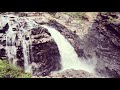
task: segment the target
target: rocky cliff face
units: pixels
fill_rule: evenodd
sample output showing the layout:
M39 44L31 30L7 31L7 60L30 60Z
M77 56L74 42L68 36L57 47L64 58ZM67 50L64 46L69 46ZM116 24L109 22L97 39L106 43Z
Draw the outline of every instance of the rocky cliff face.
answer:
M0 36L0 59L5 59L9 60L9 62L14 64L24 69L25 69L24 63L25 65L25 60L27 57L29 65L32 67L32 71L33 75L39 76L42 75L47 75L52 71L59 70L60 68L60 57L59 52L57 46L55 42L48 31L40 26L39 25L37 26L27 18L28 19L27 21L25 17L17 17L13 15L11 16L6 16L9 22L8 28L6 26L8 23L5 21L4 20L1 25ZM8 34L7 31L8 31L10 26L11 26L15 36L15 43L13 46L12 41L10 38L9 45L6 38ZM10 52L9 51L10 50L15 50L16 48L16 51L13 56L13 51ZM4 17L4 15L0 17ZM3 20L2 18L1 22ZM9 52L9 56L8 53L8 52ZM11 58L9 57L12 56ZM11 35L13 35L12 33ZM27 44L28 42L28 46ZM3 23L4 22L4 25Z
M56 29L57 30L65 37L74 48L77 53L80 60L85 62L94 66L96 71L94 74L99 76L106 77L111 77L116 78L120 77L120 56L119 58L120 52L120 30L119 32L120 26L119 28L120 22L120 14L118 13L99 13L96 18L94 22L90 22L88 17L88 21L81 24L74 24L73 29L74 30L70 30L73 24L74 23L68 23L71 24L67 26L67 24L63 22L59 19L53 18L48 15L43 13L39 13L40 17L32 17L28 16L31 14L26 15L29 17L23 17L9 16L9 20L13 30L15 36L15 43L11 45L11 43L6 43L6 39L8 27L9 25L1 20L0 31L0 58L3 59L9 59L7 52L10 48L16 48L16 55L14 52L10 61L10 62L24 69L24 63L25 59L24 55L27 54L28 56L28 62L31 67L32 65L32 71L33 75L38 76L42 75L43 76L50 75L47 77L65 77L63 78L70 77L84 77L84 75L87 77L97 77L87 72L76 70L69 70L62 73L53 74L49 74L53 71L57 71L61 69L61 65L60 62L61 60L58 48L53 38L46 28L44 28L39 25L44 24L45 24ZM27 46L28 48L26 53L24 50L26 46L24 48L24 41L29 44ZM24 30L27 32L22 32ZM23 35L23 38L20 36ZM71 20L73 20L72 17ZM84 26L82 27L79 26ZM85 28L85 33L84 31ZM7 45L7 49L6 48Z
M88 34L85 35L83 40L84 42L83 46L85 55L87 55L87 54L93 57L95 56L97 57L96 60L97 60L96 69L97 73L101 75L107 77L105 76L110 77L120 77L120 59L119 54L120 56L120 48L119 43L120 45L119 25L120 21L119 20L120 16L119 18L119 13L100 13L97 17L96 21L94 23L90 29L89 27L89 31Z
M116 78L120 77L120 56L119 58L120 50L120 40L119 29L120 17L119 13L99 13L96 19L92 25L92 26L88 28L88 32L85 34L84 35L82 39L77 35L73 32L72 32L65 27L61 25L55 21L51 21L50 20L49 25L55 28L64 35L73 46L75 49L77 53L80 58L84 58L85 62L97 62L93 65L95 65L96 74L105 77L111 77ZM92 60L92 58L95 58L95 60L93 61Z
M37 28L33 28L31 31L32 45L30 46L31 48L30 57L31 55L31 62L35 62L33 64L34 67L32 67L36 70L33 71L34 75L38 75L38 76L42 75L46 75L50 73L52 71L59 70L60 68L60 57L59 52L57 46L55 42L52 38L49 32L45 29L41 27ZM37 65L34 65L35 64Z

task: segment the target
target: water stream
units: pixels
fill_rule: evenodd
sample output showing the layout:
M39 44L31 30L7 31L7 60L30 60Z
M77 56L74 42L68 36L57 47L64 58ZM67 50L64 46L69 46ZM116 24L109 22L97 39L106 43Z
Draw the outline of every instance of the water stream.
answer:
M57 45L61 56L61 60L62 70L61 71L68 69L83 70L90 72L93 72L90 67L86 64L81 62L78 56L73 47L67 40L68 39L64 39L66 38L59 32L57 32L59 31L51 27L46 25L42 25L42 27L47 28L50 33L55 41Z
M45 25L40 25L43 27L47 29L52 36L56 43L58 47L61 57L61 61L62 69L59 71L63 71L67 69L84 70L89 72L93 72L93 69L89 67L90 66L86 64L81 62L80 58L78 56L73 47L63 35L57 30L49 26ZM24 71L27 72L31 73L32 71L30 63L30 57L32 58L34 57L29 55L33 55L29 53L30 49L32 54L32 48L31 50L30 44L32 44L32 42L30 36L29 30L30 30L34 27L38 25L34 22L30 20L26 19L24 19L25 23L22 24L19 23L20 26L19 29L18 33L19 39L23 48L24 67ZM8 18L4 17L2 22L8 23L9 29L8 27L8 31L6 33L6 48L7 56L9 60L13 60L16 59L16 53L17 47L15 46L16 34L13 30L12 27L11 23L10 23ZM24 26L25 24L26 22L27 24L28 25ZM12 62L15 63L15 61ZM25 38L30 38L28 39Z

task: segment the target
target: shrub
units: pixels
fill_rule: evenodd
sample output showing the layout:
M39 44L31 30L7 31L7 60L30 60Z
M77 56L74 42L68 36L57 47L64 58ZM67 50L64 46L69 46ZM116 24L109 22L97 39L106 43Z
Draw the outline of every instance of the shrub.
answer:
M30 74L24 73L25 72L21 69L15 66L10 64L5 60L0 60L0 78L29 78L32 76Z

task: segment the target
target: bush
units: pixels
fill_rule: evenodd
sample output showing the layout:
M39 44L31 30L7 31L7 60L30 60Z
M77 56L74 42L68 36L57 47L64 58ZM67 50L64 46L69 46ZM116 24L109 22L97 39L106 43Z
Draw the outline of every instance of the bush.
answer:
M29 78L32 76L30 74L24 73L24 71L22 69L18 68L15 66L10 64L5 60L0 60L0 78Z

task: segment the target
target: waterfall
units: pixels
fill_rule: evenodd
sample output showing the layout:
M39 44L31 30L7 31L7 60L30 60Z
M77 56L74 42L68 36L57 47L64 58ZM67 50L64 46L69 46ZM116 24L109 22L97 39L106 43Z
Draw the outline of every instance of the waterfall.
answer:
M8 30L6 30L6 52L10 63L13 62L14 64L14 60L16 57L16 52L15 39L16 34L13 32L12 27L9 21L8 17L4 17L4 20L3 18L4 22L8 23L6 25L8 24ZM10 61L11 60L13 61Z
M9 62L9 63L13 63L15 65L17 60L16 56L17 52L16 54L17 50L17 47L15 45L16 38L16 34L13 30L12 28L12 24L9 18L9 16L6 16L2 17L2 24L8 24L8 30L6 30L6 45L5 49L6 47L6 52ZM29 51L30 48L29 45L30 41L28 40L26 40L26 35L28 35L29 37L28 29L31 30L29 29L33 28L31 24L30 26L30 22L27 28L23 27L25 26L24 20L24 18L20 18L20 20L23 20L23 21L22 22L18 22L19 28L19 30L17 34L19 35L20 41L23 48L23 52L24 64L25 72L27 72L31 73L31 66L29 65L30 61L29 63L30 60ZM25 22L27 22L27 24L29 20L25 19ZM17 22L17 18L15 18L16 24Z
M25 38L27 31L26 29L25 31L25 29L21 27L20 30L19 34L20 36L20 40L23 48L23 52L24 62L24 71L30 73L31 73L31 66L29 64L30 59L29 58L29 41L25 39L26 37Z
M29 42L25 40L23 40L22 45L23 45L23 49L24 59L24 64L25 72L27 72L31 73L31 66L29 64L29 60L30 62L29 57Z
M59 71L62 71L68 69L83 70L90 72L93 72L89 66L84 63L81 63L80 59L79 59L77 54L72 46L67 40L68 39L64 39L66 38L59 32L57 32L59 31L49 26L45 25L41 25L42 27L47 28L51 35L55 41L57 45L61 56L61 60L62 70Z
M24 66L24 71L30 73L32 72L32 68L30 62L30 56L33 60L33 57L32 50L30 46L32 43L32 42L30 38L30 32L31 32L30 30L35 27L36 27L40 26L38 25L33 21L27 18L19 18L17 23L19 26L17 33L15 33L12 28L13 28L13 27L8 17L3 17L3 21L1 22L7 23L9 27L7 31L6 32L6 48L7 56L9 61L13 60L13 64L15 64L17 59L16 57L17 47L15 45L16 38L16 34L17 34L19 38L18 41L19 42L20 40L21 44L22 48L23 46L23 50ZM48 30L52 36L56 43L58 47L61 57L61 61L62 69L60 71L66 70L67 69L84 70L90 72L92 72L92 70L89 66L82 62L81 61L78 56L73 47L61 33L57 30L49 26L45 25L40 25L43 27L47 29L48 29ZM27 36L30 39L26 39ZM31 55L29 51L31 50ZM16 20L17 22L17 19Z
M24 28L22 28L22 32L23 30L22 35L23 39L22 37L23 42L22 40L23 49L24 59L24 64L25 72L31 73L32 71L32 69L30 68L32 68L30 64L30 57L29 55L32 55L32 51L31 47L28 45L32 44L30 37L30 31L28 30L31 30L36 24L36 23L28 18L24 18L24 19L27 24L28 25ZM29 37L29 40L26 40L26 37ZM29 50L31 50L31 54L30 54ZM32 58L34 56L31 56L31 57ZM29 32L28 33L28 31L29 31Z

